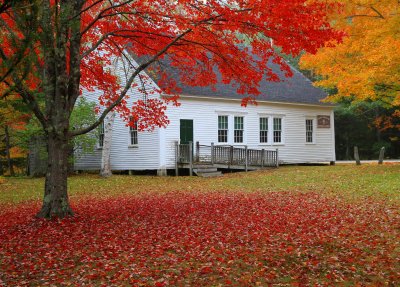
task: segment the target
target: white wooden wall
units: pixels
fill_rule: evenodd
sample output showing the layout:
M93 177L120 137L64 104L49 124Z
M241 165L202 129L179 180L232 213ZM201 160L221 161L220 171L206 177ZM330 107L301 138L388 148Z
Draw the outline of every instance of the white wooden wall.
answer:
M229 121L228 144L233 145L233 123L235 115L244 117L244 143L235 145L247 145L248 148L272 150L279 149L279 160L284 163L308 163L335 161L334 124L333 111L331 107L323 107L289 104L267 103L258 102L258 106L241 107L239 100L211 99L202 98L181 97L181 106L177 108L170 108L167 113L171 122L165 131L166 161L167 168L174 168L175 152L174 142L180 138L180 119L192 119L194 128L194 142L198 141L202 144L209 145L213 142L218 145L217 131L218 129L218 115L229 115ZM283 118L283 144L261 144L259 141L259 118L265 116L279 116ZM314 119L314 133L315 139L313 144L306 143L305 119ZM327 115L331 117L331 128L317 128L317 115Z
M213 142L218 145L217 131L218 127L218 115L229 115L229 144L233 144L233 117L236 115L244 117L244 143L239 145L246 145L250 148L272 150L279 149L279 158L282 163L304 163L327 162L335 160L334 126L334 119L332 107L260 102L255 106L241 107L240 100L230 100L218 98L197 98L181 96L181 107L168 106L167 113L171 124L165 129L156 129L152 132L138 132L138 146L130 147L130 140L129 129L124 121L117 115L115 119L111 152L111 165L113 170L153 170L166 168L171 169L175 166L175 143L180 137L180 119L193 119L194 125L194 142L198 141L202 144L209 145ZM259 120L260 116L279 116L283 118L283 144L259 144ZM80 170L94 170L100 168L101 158L101 150L97 148L91 153L76 158L75 169ZM314 119L315 140L313 144L306 143L305 119ZM331 117L331 128L316 128L317 115L327 115ZM138 90L130 90L128 104L131 105L133 101L143 98ZM84 93L84 95L90 101L98 102L99 92ZM122 82L124 82L123 69L119 64L116 70L120 76ZM156 97L160 95L152 95Z
M138 133L138 146L130 146L130 138L129 127L126 126L126 123L117 113L113 127L111 154L111 166L112 170L154 170L159 168L160 164L160 129L156 129L152 132L143 131ZM101 149L97 146L92 153L82 155L76 158L74 168L77 170L95 170L100 169L101 161ZM133 102L139 99L143 99L142 94L136 89L131 89L128 93L129 97L128 101L128 106L132 106ZM97 103L100 94L99 90L94 92L85 92L84 95L89 101ZM119 61L116 71L123 84L125 82L124 69ZM159 95L150 95L149 98L159 97ZM136 79L136 83L140 86L140 81ZM147 88L151 89L153 83ZM97 135L96 129L93 133Z

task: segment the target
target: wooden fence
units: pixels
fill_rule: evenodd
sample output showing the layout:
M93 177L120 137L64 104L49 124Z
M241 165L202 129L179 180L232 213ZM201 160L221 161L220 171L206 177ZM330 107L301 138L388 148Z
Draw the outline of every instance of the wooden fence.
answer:
M179 164L185 164L192 168L194 164L202 164L200 163L216 165L222 165L227 168L242 168L246 170L250 167L279 167L278 150L252 149L247 148L247 146L217 145L212 144L210 145L202 145L197 141L194 147L192 142L185 144L180 144L176 142L176 158L177 168Z

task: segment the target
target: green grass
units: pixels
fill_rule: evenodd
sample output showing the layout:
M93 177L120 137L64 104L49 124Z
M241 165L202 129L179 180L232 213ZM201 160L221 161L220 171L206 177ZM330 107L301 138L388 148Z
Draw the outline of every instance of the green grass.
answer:
M28 282L32 285L56 285L64 281L67 285L108 286L118 284L122 286L227 286L227 279L235 286L266 286L270 284L282 286L365 286L395 286L393 282L399 282L399 256L400 164L366 165L361 166L349 165L325 166L286 166L276 169L244 173L229 173L219 178L135 176L116 175L107 179L91 174L76 175L69 178L69 193L76 216L62 220L47 221L34 218L43 195L44 178L0 178L0 280L11 286L17 286ZM168 193L164 197L154 193Z
M308 192L312 191L330 195L342 196L350 200L361 200L366 197L370 197L394 203L400 203L400 164L374 165L370 164L361 166L349 165L323 166L285 166L275 170L268 170L244 173L229 173L219 178L179 177L167 177L115 175L108 179L100 178L99 176L86 174L69 177L69 192L71 199L95 195L101 197L152 192L186 191L191 192L218 191L259 191L263 192L282 191ZM24 178L6 178L4 183L0 183L0 204L14 204L29 201L41 200L43 193L44 178Z

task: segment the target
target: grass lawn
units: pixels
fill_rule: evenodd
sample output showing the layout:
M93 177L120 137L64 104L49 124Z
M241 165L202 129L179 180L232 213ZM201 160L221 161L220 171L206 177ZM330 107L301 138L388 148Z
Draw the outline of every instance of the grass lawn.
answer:
M8 178L0 185L0 286L239 286L399 286L400 278L400 164L355 166L282 167L277 170L226 174L222 178L122 176L103 179L95 175L72 176L69 180L69 195L77 216L60 221L35 220L34 215L39 209L44 179Z

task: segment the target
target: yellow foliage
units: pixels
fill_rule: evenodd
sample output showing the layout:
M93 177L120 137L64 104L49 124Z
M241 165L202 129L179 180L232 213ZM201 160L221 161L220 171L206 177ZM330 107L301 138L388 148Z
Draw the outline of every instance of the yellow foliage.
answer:
M6 181L6 179L4 177L0 176L0 184L7 182Z
M384 0L380 1L364 0L343 0L343 10L341 14L333 14L331 20L337 28L345 31L347 35L343 42L333 48L327 46L319 50L316 55L305 54L301 59L300 66L304 69L309 69L322 76L322 80L318 81L316 85L329 88L336 87L338 90L336 95L329 98L334 101L345 96L355 96L359 101L368 99L375 100L380 99L394 106L400 106L400 3L396 0Z

